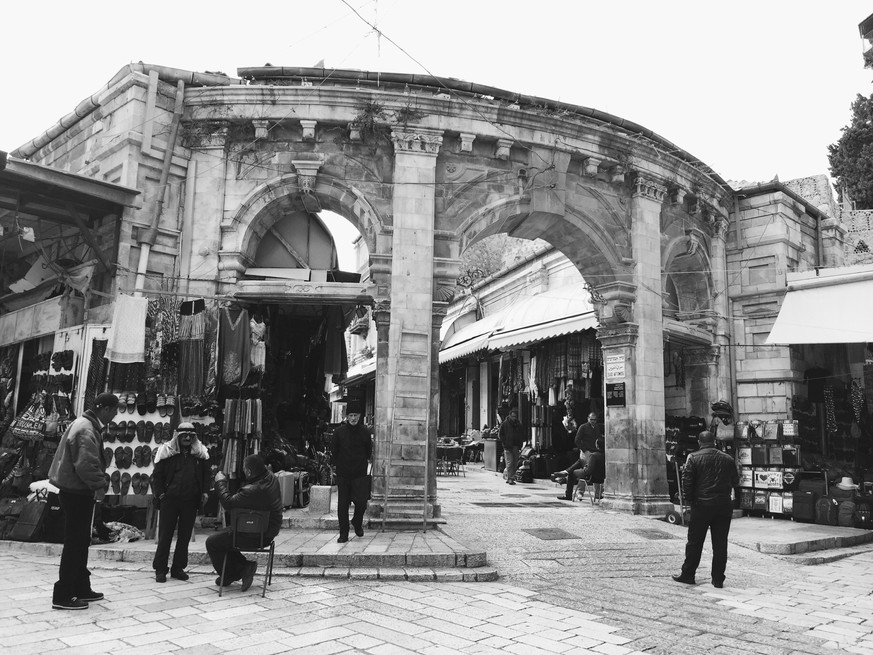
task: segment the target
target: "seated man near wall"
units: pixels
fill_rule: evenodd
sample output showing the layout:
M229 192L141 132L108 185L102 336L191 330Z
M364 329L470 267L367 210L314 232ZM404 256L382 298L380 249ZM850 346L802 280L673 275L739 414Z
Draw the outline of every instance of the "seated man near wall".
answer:
M558 496L557 499L572 501L573 497L574 488L578 485L579 481L584 480L590 484L603 484L605 477L605 465L604 442L603 438L597 438L595 444L595 450L590 453L583 468L573 470L567 477L565 496Z
M243 469L245 476L245 483L234 495L229 492L227 479L221 471L217 472L215 478L215 487L218 492L221 505L225 510L248 509L270 512L268 531L264 536L267 545L278 534L282 525L283 510L280 487L277 479L266 467L264 460L260 455L249 455L243 462ZM238 548L233 548L233 536L231 527L214 534L206 539L206 548L214 568L219 574L215 585L228 586L238 580L242 580L241 591L247 591L251 585L257 568L257 562L246 559ZM237 535L237 543L243 547L258 547L257 536ZM227 558L224 580L220 579L225 554Z

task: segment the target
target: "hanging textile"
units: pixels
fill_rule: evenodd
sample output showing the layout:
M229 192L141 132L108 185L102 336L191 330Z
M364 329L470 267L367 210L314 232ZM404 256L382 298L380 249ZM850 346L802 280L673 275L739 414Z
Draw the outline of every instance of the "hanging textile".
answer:
M552 379L552 383L557 380L563 380L567 378L567 343L566 339L555 339L552 344L552 367L550 373Z
M584 336L579 332L568 335L567 340L567 365L569 378L579 380L589 377L589 368L586 355L587 351L584 347Z
M204 360L205 312L205 300L197 300L184 302L180 305L179 312L180 317L178 334L179 348L179 394L184 395L201 395L203 391L205 366Z
M220 315L220 326L219 330L221 375L220 382L225 385L240 385L244 384L249 372L251 342L249 316L247 310L241 308L235 319L231 317L228 308L223 308Z
M259 322L254 316L250 321L251 340L252 344L251 351L251 363L252 369L258 372L263 372L265 368L266 352L265 340L267 328L265 322Z
M145 335L148 300L144 297L135 297L122 294L116 298L112 322L112 326L105 356L112 362L126 364L145 361Z
M91 355L88 369L86 385L84 395L84 409L89 410L94 408L94 403L97 395L103 391L106 383L107 361L104 357L108 341L93 339L92 344Z
M213 399L217 398L217 379L218 345L219 319L220 309L214 304L206 311L204 344L206 354L204 356L207 363L205 374L204 394L208 397Z
M328 307L325 322L325 331L324 336L325 342L324 365L324 372L329 374L344 375L347 370L347 362L344 330L345 324L341 307Z
M260 399L226 399L224 407L223 432L225 436L223 446L221 470L231 478L240 477L242 462L246 456L260 452L262 428L262 404Z

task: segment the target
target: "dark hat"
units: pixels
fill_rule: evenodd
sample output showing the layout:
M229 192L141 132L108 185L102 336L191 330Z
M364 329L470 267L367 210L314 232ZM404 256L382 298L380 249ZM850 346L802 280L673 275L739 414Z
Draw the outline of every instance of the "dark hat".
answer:
M95 407L100 408L117 407L119 400L117 396L111 393L105 392L98 395L95 400Z
M346 414L362 414L364 409L362 401L355 399L350 399L347 403L346 410Z

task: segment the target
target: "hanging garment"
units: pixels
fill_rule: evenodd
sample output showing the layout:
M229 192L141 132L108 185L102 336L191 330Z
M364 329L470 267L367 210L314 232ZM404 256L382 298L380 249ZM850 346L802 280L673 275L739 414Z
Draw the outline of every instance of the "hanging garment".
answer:
M148 300L144 297L136 297L123 295L118 296L115 302L111 331L105 357L112 362L126 364L145 361L145 335Z
M96 397L105 388L107 368L108 361L104 357L108 341L93 339L92 344L91 355L88 369L87 380L84 396L84 409L89 410L94 409L94 404Z
M223 308L220 315L220 328L219 332L220 346L220 362L221 368L220 383L226 385L243 385L250 370L250 355L251 343L249 317L246 309L240 309L236 319L232 318L227 308Z
M204 386L204 372L205 300L199 299L181 303L179 311L180 317L178 334L179 348L179 395L202 395Z
M252 318L250 322L251 340L252 344L251 353L251 363L252 369L259 372L263 372L265 368L266 353L265 340L266 332L267 328L265 323Z
M220 311L216 304L214 304L206 310L204 345L205 353L204 358L207 364L205 374L204 395L213 400L217 398L218 387L217 382L219 317Z

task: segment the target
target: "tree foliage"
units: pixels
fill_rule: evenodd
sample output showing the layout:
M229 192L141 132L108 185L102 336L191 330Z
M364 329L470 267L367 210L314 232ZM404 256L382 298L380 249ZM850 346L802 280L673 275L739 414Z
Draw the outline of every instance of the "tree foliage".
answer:
M479 273L478 277L487 277L501 270L504 266L504 262L508 237L504 234L499 234L484 239L469 247L462 255L462 263L461 268L462 274L468 274L478 269Z
M868 98L859 94L851 106L852 115L850 124L842 128L842 134L838 141L828 147L831 174L837 182L838 190L842 201L846 201L843 191L855 204L855 209L873 209L873 96Z

